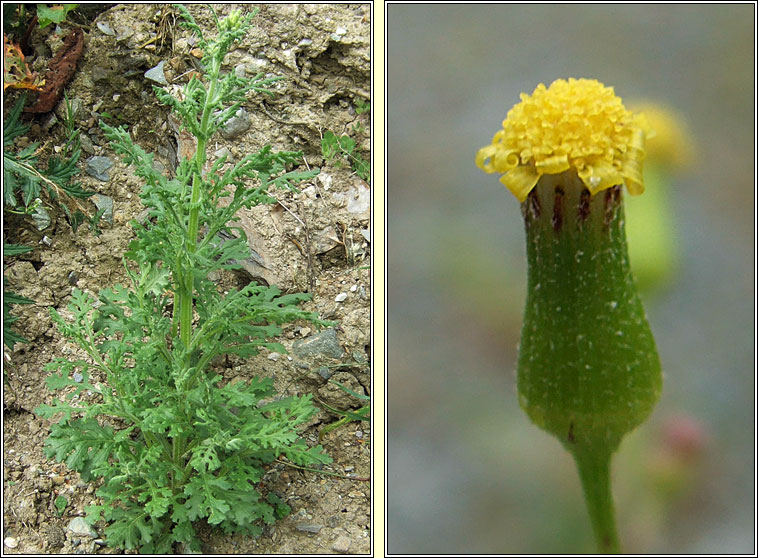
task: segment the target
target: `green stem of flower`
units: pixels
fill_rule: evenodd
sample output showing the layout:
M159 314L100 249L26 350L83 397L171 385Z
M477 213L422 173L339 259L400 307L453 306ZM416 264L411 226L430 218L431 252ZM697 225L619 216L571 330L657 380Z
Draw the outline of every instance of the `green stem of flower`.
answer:
M217 105L216 89L220 67L220 60L214 60L209 75L209 86L206 96L200 124L200 132L193 163L193 177L187 235L187 252L192 255L196 251L198 239L200 206L203 184L202 170L205 163L207 138L210 134L210 119L213 108ZM180 332L181 340L186 349L190 347L192 336L192 304L194 285L191 271L187 270L186 276L182 278L183 286L179 294L180 322Z
M611 487L610 470L611 454L606 452L596 452L586 447L574 452L574 456L579 473L593 529L597 543L598 552L607 554L620 552Z

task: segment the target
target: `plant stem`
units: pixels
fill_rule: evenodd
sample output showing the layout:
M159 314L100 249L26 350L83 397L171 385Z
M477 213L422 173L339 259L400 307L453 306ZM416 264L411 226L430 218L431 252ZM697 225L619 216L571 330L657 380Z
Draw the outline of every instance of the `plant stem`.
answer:
M607 452L598 452L592 448L578 447L573 453L579 472L589 513L599 552L607 554L620 552L611 487L610 470L611 454Z
M203 186L202 169L205 163L205 152L211 113L216 102L216 87L220 65L219 61L214 60L209 76L210 80L201 119L200 127L201 133L198 138L194 159L194 166L187 236L187 252L192 253L196 252L199 227L199 215L201 192ZM190 347L192 335L192 311L193 285L192 274L188 269L185 277L181 278L183 285L179 293L180 329L181 340L186 349Z

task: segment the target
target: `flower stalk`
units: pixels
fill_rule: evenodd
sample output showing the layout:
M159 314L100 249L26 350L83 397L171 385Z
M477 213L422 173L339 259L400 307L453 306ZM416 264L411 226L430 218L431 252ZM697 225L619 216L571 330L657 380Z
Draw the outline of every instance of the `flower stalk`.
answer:
M518 363L518 392L521 406L536 425L556 436L574 457L580 475L599 552L619 552L610 482L610 462L623 437L647 418L659 396L662 382L658 354L630 269L625 236L622 183L632 194L644 191L641 176L645 132L642 120L625 110L612 90L593 80L558 80L548 89L540 85L532 97L522 94L522 103L513 108L491 144L478 152L477 164L487 172L506 172L501 181L519 198L525 223L528 269L528 286Z

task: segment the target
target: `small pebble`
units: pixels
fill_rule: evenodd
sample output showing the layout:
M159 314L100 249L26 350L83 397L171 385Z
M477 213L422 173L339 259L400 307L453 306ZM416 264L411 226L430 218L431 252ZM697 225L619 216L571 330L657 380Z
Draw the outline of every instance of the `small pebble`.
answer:
M114 164L108 157L94 156L87 159L85 170L91 176L103 182L107 182L110 178L107 172Z
M353 285L350 288L350 290L351 292L355 292L357 290L358 286L357 285Z
M169 84L165 76L163 68L165 61L160 61L158 65L144 73L144 77L159 84L167 86Z
M251 126L251 119L247 112L241 107L235 114L224 126L221 131L222 136L227 140L234 139L244 134Z
M42 231L48 228L51 224L51 219L49 214L44 207L40 205L36 208L34 213L32 214L32 218L38 231Z
M102 211L101 220L111 225L114 223L113 210L114 204L113 199L107 196L99 194L93 194L92 200L98 211Z
M336 552L341 553L346 553L349 551L351 543L350 539L345 535L340 535L337 539L332 545L332 549Z
M93 538L97 538L98 536L97 532L81 517L75 517L68 523L67 527L73 534L84 536L88 536Z
M18 546L18 542L15 538L11 537L5 537L4 542L5 546L9 548L15 548Z
M83 381L83 377L81 373L77 372L74 372L73 377L73 378L75 382L80 383Z
M96 24L97 28L103 33L110 36L115 36L116 34L114 30L106 23L101 21Z
M296 523L296 530L314 533L319 533L323 526L318 524L312 523Z
M280 359L280 354L278 353L270 353L267 357L269 360L274 361L278 361L279 357Z
M341 302L345 301L347 297L347 293L341 292L343 293L339 293L335 298L335 302Z

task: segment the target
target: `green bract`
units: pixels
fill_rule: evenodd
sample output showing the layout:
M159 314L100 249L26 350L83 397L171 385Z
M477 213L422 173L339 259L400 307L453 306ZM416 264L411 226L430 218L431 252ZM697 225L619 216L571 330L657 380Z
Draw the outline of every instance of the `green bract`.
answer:
M75 290L68 308L74 318L67 322L53 309L53 319L63 335L76 343L88 356L81 359L56 359L46 368L54 373L46 381L51 390L67 390L67 396L35 410L46 419L62 414L62 419L53 425L44 452L80 472L85 480L104 479L97 493L104 503L88 507L88 521L107 520L106 539L111 546L156 553L171 553L173 543L187 543L189 550L200 551L192 522L202 519L227 531L260 534L260 522L270 523L290 510L275 494L261 495L257 486L263 477L263 465L283 455L295 464L306 465L330 462L320 446L309 448L294 430L315 412L310 396L277 398L270 379L254 378L248 382L226 383L209 368L212 358L225 354L256 355L261 347L280 352L285 350L276 340L282 324L300 319L322 324L315 314L304 312L296 306L308 296L300 294L282 295L278 289L252 284L223 296L209 277L214 270L237 268L249 249L243 231L232 227L237 210L273 201L271 188L293 188L293 184L319 173L286 171L302 157L298 152L274 152L270 146L248 156L222 174L223 158L206 170L206 142L235 112L249 90L262 91L271 80L258 76L250 80L219 72L227 50L249 28L249 20L236 13L217 23L219 34L215 40L198 42L206 53L204 83L192 78L179 99L157 88L159 98L174 109L199 142L194 157L181 161L172 180L153 169L153 156L134 144L126 131L101 124L112 145L146 182L140 195L152 218L145 226L133 222L137 235L125 256L129 285L102 290L97 297ZM94 404L71 399L85 391L97 395ZM179 7L189 29L201 31L185 8ZM220 232L233 237L237 237L222 243L216 239Z

